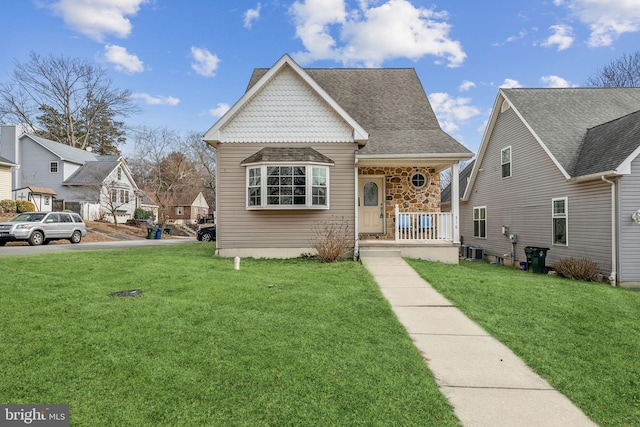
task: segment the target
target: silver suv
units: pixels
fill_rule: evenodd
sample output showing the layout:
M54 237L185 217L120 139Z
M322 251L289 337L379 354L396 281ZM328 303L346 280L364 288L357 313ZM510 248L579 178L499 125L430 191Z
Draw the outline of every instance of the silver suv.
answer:
M80 215L75 213L63 212L29 212L22 213L8 221L0 224L0 246L4 246L7 242L14 241L26 241L32 246L45 245L54 240L67 239L72 243L79 243L86 234L86 226Z

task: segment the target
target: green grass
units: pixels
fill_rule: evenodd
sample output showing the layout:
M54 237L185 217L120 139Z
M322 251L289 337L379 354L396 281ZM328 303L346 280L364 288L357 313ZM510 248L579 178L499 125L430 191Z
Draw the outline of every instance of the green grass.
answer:
M448 403L439 392L429 370L372 279L360 264L352 262L325 264L307 259L281 261L242 259L240 271L233 271L233 260L213 257L213 244L186 244L155 248L81 252L0 258L0 403L69 403L72 426L160 426L241 425L251 426L320 425L406 426L415 425L459 425ZM127 298L109 297L113 291L142 288L143 297Z
M580 407L593 421L603 426L640 426L640 292L593 283L583 282L517 271L511 268L480 263L464 262L457 266L407 259L408 263L445 296L492 335L508 346L532 368Z

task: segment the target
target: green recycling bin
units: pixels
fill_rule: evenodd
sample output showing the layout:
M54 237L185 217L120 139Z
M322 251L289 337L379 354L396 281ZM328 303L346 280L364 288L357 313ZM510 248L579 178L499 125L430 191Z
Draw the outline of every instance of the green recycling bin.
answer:
M527 258L528 270L530 270L534 273L538 273L541 274L545 273L546 255L549 248L536 247L530 246L524 247L524 250Z
M147 239L153 239L154 237L154 229L152 228L147 228Z

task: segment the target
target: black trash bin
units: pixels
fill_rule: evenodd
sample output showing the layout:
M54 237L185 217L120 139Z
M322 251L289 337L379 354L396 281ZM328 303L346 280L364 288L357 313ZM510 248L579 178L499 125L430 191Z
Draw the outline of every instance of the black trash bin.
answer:
M147 228L147 239L153 239L154 237L154 229L152 228Z
M528 246L524 248L527 259L527 264L532 272L541 274L545 273L546 255L549 248L536 247Z

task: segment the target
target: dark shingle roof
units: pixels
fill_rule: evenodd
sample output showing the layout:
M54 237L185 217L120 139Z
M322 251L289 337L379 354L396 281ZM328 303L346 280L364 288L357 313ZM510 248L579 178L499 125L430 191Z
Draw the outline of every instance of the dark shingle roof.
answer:
M440 127L419 79L414 69L310 69L303 69L317 83L357 122L369 133L369 139L366 145L360 149L359 154L408 155L433 154L437 153L466 154L471 152L443 131ZM248 91L269 69L255 69L248 86Z
M468 163L463 170L459 172L459 195L461 196L465 193L468 182L475 163L475 159ZM441 190L441 203L451 202L451 183Z
M63 160L81 164L87 162L96 160L99 156L94 153L50 140L31 134L26 135L48 150L50 151Z
M614 170L640 146L640 110L613 121L592 128L587 131L574 171L574 176L583 176L601 172Z
M266 162L312 162L330 164L334 164L334 161L311 148L293 148L289 147L281 148L276 148L266 147L241 162L241 166L248 164Z
M624 161L629 154L628 150L612 150L607 148L613 143L609 138L616 133L625 134L618 129L614 132L612 128L596 131L590 137L586 136L589 129L620 118L640 110L640 88L580 88L550 89L501 89L506 98L522 116L568 174L574 177L611 170L611 165L618 165ZM625 120L617 126L627 126L629 122ZM634 142L628 141L620 144L626 146ZM598 144L605 144L597 149Z
M88 162L82 166L67 179L63 184L68 185L94 185L101 184L114 169L119 165L119 159L115 156L104 156L97 160Z

